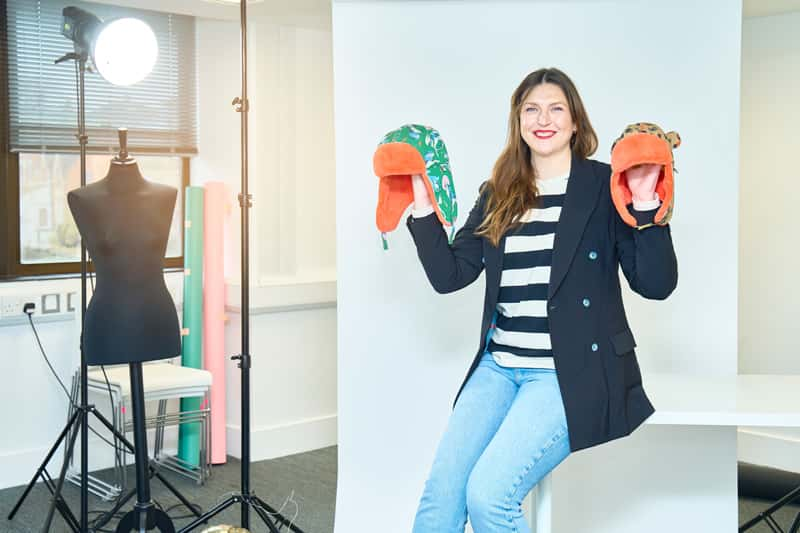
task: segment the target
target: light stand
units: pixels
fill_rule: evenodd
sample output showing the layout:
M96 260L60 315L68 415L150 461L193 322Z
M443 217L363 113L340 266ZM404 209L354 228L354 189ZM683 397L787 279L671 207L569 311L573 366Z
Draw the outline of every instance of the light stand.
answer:
M241 66L242 78L241 97L236 97L232 102L237 112L241 113L241 192L238 197L241 211L241 354L231 357L239 361L238 366L241 370L241 410L242 414L241 429L241 492L232 495L178 532L182 533L190 531L235 503L241 503L241 527L250 530L250 506L258 514L271 533L280 533L273 520L288 526L291 531L303 533L298 527L250 491L250 375L251 359L249 347L249 209L252 205L252 198L248 191L248 122L249 102L247 96L247 35L246 0L240 0L240 14Z
M83 340L81 334L80 349L80 403L75 410L9 515L11 521L40 476L53 495L43 529L45 533L49 531L56 507L71 529L82 532L88 531L88 412L92 412L108 427L113 431L113 427L92 405L88 405L86 359L83 347ZM86 186L86 146L88 138L85 131L84 114L84 73L89 52L76 44L75 52L66 55L56 61L58 63L68 60L76 60L79 72L79 89L78 138L80 145L80 186ZM64 501L61 492L69 463L79 431L81 436L80 522L76 519ZM48 463L69 433L69 439L65 449L61 471L55 487L46 469ZM87 276L87 258L85 244L81 239L81 292L82 296L81 319L81 332L85 321L87 290L86 280Z
M41 475L53 496L42 531L48 532L52 522L54 510L58 508L60 513L73 531L88 532L88 413L92 412L105 425L113 431L113 426L95 409L94 405L88 405L87 363L83 347L83 337L81 333L80 347L80 403L70 418L9 515L8 520L12 519ZM89 139L85 132L84 113L84 74L89 52L76 44L75 51L55 61L59 63L68 60L75 60L79 71L78 94L78 138L80 145L80 186L86 186L86 145ZM81 436L80 522L75 518L62 498L61 493L69 462L79 431ZM53 455L69 434L61 470L55 488L45 468ZM81 316L81 332L85 322L87 291L87 258L85 244L81 238L81 293L82 297Z

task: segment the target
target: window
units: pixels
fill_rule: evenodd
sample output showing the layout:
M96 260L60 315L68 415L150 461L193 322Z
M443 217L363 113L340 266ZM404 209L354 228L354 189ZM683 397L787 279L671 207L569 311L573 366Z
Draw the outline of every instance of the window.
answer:
M0 112L1 126L0 183L3 230L0 236L0 276L9 277L80 272L80 238L66 202L66 193L80 185L79 146L77 139L77 74L74 60L55 64L55 60L72 51L72 43L60 34L61 10L65 4L60 0L0 0ZM159 43L159 58L153 72L140 83L127 87L113 86L97 74L87 71L85 89L85 117L88 137L87 184L106 175L111 157L118 149L117 127L128 127L128 149L137 160L142 173L149 180L173 186L179 190L164 266L182 267L183 188L189 184L189 157L196 152L196 66L193 17L76 1L69 3L81 7L105 20L126 16L141 18L154 29Z
M79 156L75 154L23 153L19 155L19 220L20 262L25 265L60 262L80 262L80 237L68 208L66 198L67 192L79 186L80 180ZM179 190L183 189L182 157L142 156L136 158L141 172L148 180L169 185ZM166 253L166 258L180 258L182 254L182 234L181 230L182 196L178 196ZM87 160L87 184L97 180L106 174L109 165L108 156L88 155Z

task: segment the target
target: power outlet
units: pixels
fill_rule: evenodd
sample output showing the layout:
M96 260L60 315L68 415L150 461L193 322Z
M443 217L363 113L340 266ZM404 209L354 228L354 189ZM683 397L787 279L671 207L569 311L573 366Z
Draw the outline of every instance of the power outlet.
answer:
M40 297L35 295L8 295L0 298L0 318L18 318L24 316L23 312L23 308L26 303L30 302L36 304L36 310L39 311L40 303Z
M17 297L9 297L3 296L5 297L0 298L0 317L8 317L15 316L22 312L22 308Z
M31 303L35 306L31 317L36 323L75 320L76 316L75 309L69 309L70 298L73 304L80 304L74 290L64 292L60 291L37 293L27 293L7 294L0 296L0 327L21 325L28 323L28 317L24 312L25 303Z

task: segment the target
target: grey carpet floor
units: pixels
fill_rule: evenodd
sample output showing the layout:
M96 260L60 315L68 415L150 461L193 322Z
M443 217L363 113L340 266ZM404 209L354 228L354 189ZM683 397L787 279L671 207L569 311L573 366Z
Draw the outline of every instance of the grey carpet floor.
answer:
M747 497L739 497L739 525L743 524L756 516L771 506L775 502ZM784 532L788 532L790 526L800 512L800 503L795 499L795 503L784 507L777 511L773 516L774 519ZM747 533L771 533L775 531L768 526L766 522L763 521L758 524L747 531Z
M337 448L333 446L305 453L269 460L256 462L251 465L251 490L268 504L307 533L328 533L333 531L336 493L337 465ZM164 477L178 489L189 501L198 505L205 511L211 508L233 491L239 491L241 463L230 456L227 464L215 466L211 477L204 486L199 486L191 480L169 471L163 473ZM40 531L45 519L49 501L49 491L40 482L31 492L12 522L6 518L24 490L24 486L0 490L0 532L27 533ZM166 509L180 503L166 487L156 479L151 484L152 499ZM210 521L209 525L240 524L241 507L237 504L225 510ZM76 513L79 506L79 489L67 482L65 493L67 501ZM108 510L112 505L90 494L89 508L93 510ZM71 531L57 513L50 531L58 533ZM269 531L251 510L251 531L256 532ZM169 511L170 517L185 516L189 512L184 506ZM173 519L177 528L188 525L191 518ZM118 520L113 520L103 528L113 531ZM134 485L135 473L129 470L129 484ZM132 508L131 502L122 509L126 512ZM97 517L96 513L89 516L90 521ZM203 531L203 525L193 531ZM281 532L289 530L284 526Z
M251 464L251 487L256 494L290 520L296 515L295 522L305 533L333 533L337 471L337 446ZM31 492L13 521L8 521L6 517L24 490L22 486L0 490L0 533L26 533L39 531L44 521L49 497L48 491L40 484ZM236 459L230 458L227 464L214 467L212 479L202 487L170 471L164 474L189 500L207 510L232 491L238 491L241 465ZM772 502L740 496L738 524L741 524L765 510ZM157 480L151 483L153 499L166 509L180 502ZM784 508L775 515L776 522L786 531L800 510L800 505L793 505ZM213 519L210 524L239 524L240 506L234 505ZM67 483L65 492L67 500L74 509L78 508L79 494L75 486ZM90 510L106 510L110 504L90 495ZM70 531L57 515L51 531L60 533ZM251 528L254 532L268 531L252 512ZM770 533L774 530L762 522L748 531L754 533ZM186 507L171 509L169 514L173 517L187 514ZM175 519L177 528L189 524L190 518ZM105 528L111 530L118 520L113 520ZM683 531L692 532L690 523ZM132 507L129 503L123 510L127 511ZM90 520L98 516L92 513Z

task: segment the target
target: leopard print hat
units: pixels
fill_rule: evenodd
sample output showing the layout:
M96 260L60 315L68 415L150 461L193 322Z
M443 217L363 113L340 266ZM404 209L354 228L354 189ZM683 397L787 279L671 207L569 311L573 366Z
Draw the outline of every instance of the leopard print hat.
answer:
M656 123L638 122L627 126L623 132L614 142L611 149L611 196L619 214L628 225L642 229L651 225L666 225L671 218L674 204L674 175L677 171L674 164L673 150L682 144L680 136L675 130L665 133ZM662 169L655 189L662 203L655 215L652 223L642 226L637 226L635 218L628 212L627 205L632 204L632 195L627 185L624 173L627 169L643 163L662 164Z

